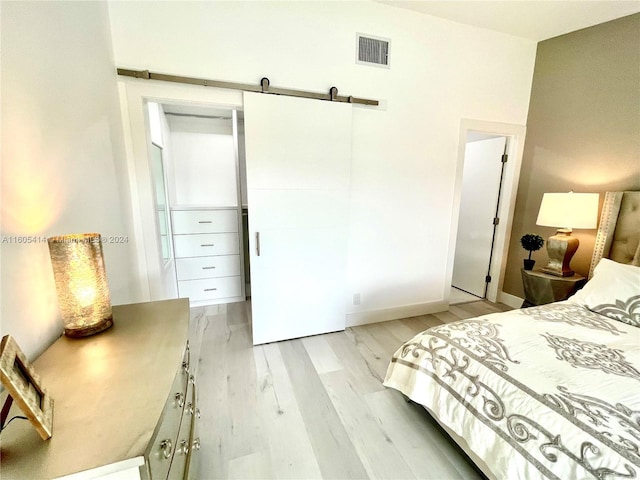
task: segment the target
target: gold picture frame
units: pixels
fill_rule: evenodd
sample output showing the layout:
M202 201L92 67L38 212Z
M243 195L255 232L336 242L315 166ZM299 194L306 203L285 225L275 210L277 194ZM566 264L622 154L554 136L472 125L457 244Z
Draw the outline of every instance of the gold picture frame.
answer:
M4 424L11 402L14 401L34 426L43 440L49 439L53 432L53 400L41 383L40 378L33 367L19 347L15 340L9 335L5 335L0 344L0 380L7 390L9 395L7 402L2 410L2 423Z

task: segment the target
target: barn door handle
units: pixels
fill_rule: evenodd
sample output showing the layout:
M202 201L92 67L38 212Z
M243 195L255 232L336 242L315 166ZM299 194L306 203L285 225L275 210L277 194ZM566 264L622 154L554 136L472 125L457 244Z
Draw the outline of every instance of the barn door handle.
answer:
M260 256L260 232L256 232L256 255L259 256Z

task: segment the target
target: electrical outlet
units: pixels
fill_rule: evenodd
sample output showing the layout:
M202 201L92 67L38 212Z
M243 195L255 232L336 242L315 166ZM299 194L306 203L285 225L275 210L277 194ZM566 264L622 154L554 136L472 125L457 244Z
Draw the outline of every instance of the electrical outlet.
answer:
M360 295L359 293L355 293L354 295L353 293L353 305L360 305L361 300Z

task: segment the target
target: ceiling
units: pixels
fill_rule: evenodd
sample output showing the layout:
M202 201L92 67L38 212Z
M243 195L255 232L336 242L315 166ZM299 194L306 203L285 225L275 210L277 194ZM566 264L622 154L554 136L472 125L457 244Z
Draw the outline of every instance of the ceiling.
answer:
M505 0L501 1L487 0L375 0L380 3L411 10L461 23L489 29L533 40L540 41L635 13L640 12L640 0L567 0L563 1L551 0Z

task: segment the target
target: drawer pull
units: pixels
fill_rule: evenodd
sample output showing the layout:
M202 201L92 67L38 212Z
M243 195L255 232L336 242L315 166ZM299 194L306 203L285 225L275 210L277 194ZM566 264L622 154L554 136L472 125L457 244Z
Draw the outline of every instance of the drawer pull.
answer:
M207 288L209 289L204 289L205 292L211 291L215 291L218 289L216 288Z
M198 451L200 450L200 441L199 437L195 439L194 438L192 445L192 449Z
M189 372L189 362L185 361L183 361L182 364L182 369L184 374L188 374Z
M213 247L216 245L212 244L202 244L199 246L204 247Z
M177 403L178 408L182 408L184 406L185 400L184 395L180 392L179 392L175 394L175 400Z
M198 221L199 224L210 224L214 222L211 221Z
M186 408L187 412L189 415L193 415L194 413L194 407L192 403L190 401L185 408Z
M167 459L171 458L172 452L172 443L170 439L165 439L160 442L159 446L163 459Z
M177 453L180 455L187 455L189 451L189 445L187 440L182 440L181 439L179 448L177 449Z
M191 384L195 384L195 378L193 374L189 376L189 381Z
M201 418L200 408L196 408L195 413L196 418Z
M202 267L203 270L213 269L217 268L214 266L210 266L206 267Z

